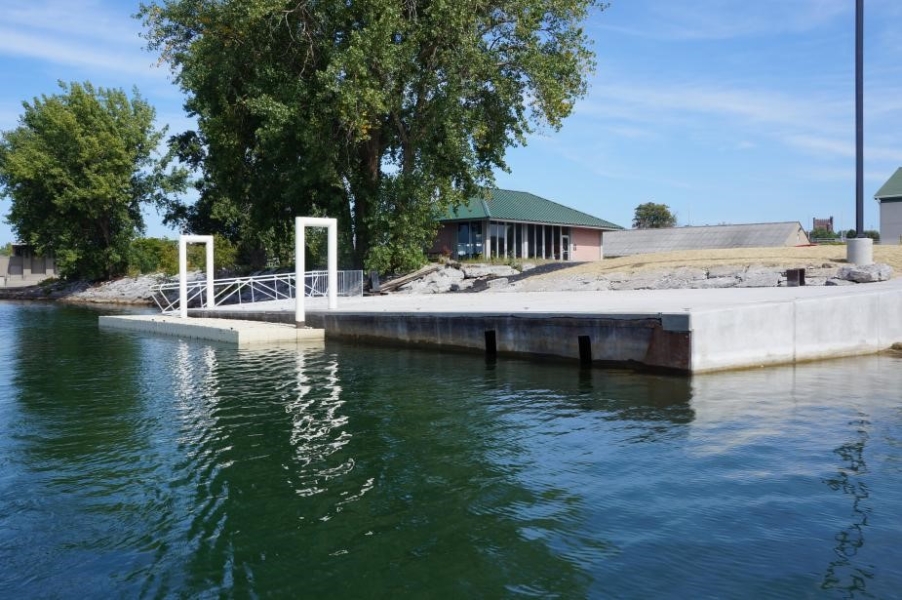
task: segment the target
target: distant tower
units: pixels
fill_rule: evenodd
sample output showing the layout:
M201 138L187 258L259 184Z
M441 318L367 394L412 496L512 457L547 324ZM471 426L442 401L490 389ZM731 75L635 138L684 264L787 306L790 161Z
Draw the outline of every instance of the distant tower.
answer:
M813 218L813 223L812 230L822 229L830 233L834 233L833 216L829 216L831 217L825 219Z

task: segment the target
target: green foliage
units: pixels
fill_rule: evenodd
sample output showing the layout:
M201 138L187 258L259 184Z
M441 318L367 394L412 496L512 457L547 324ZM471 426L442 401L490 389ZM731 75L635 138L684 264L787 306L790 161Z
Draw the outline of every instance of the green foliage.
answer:
M216 271L229 270L236 270L238 267L238 247L226 238L219 234L214 234L214 268Z
M141 5L139 15L147 26L149 45L171 64L176 81L189 96L185 107L198 118L198 129L173 137L172 147L185 162L201 172L198 203L189 207L176 203L168 205L167 218L199 233L220 232L256 262L290 256L294 216L319 214L339 218L344 259L388 271L419 263L436 214L492 183L494 168L505 170L505 149L523 143L535 127L559 128L578 98L583 96L595 61L581 24L593 7L602 8L595 0L429 1L371 0L367 2L270 0L199 2L195 0L162 0Z
M166 171L167 161L156 158L154 151L164 134L153 127L155 111L135 90L131 99L121 90L94 87L89 83L60 84L62 93L23 103L25 111L17 128L3 133L0 142L0 182L2 193L13 202L7 219L19 239L35 247L38 254L54 253L58 270L66 278L101 279L123 274L128 266L131 240L144 228L141 209L145 203L167 205L170 194L184 189L186 174L184 170Z
M220 271L226 269L233 270L237 268L238 248L232 242L218 234L214 234L214 271ZM189 244L187 247L187 261L189 270L206 270L206 247L202 244ZM176 272L178 269L178 265L176 261Z
M155 238L139 238L131 241L129 257L129 274L135 275L140 274L161 273L172 275L178 273L178 243L174 240Z
M375 237L365 265L366 270L374 269L384 273L408 272L423 266L427 261L426 251L437 233L437 223L434 204L421 201L418 196L407 192L406 186L417 186L417 181L412 178L405 178L398 176L385 176L382 180L382 188L378 196L379 204L370 221L371 230ZM449 195L454 194L453 190L447 190Z
M677 222L675 215L673 215L667 205L649 202L640 205L636 207L633 221L633 227L637 229L666 228L675 226Z
M809 240L818 239L822 240L827 239L839 239L839 234L828 230L823 228L813 228L809 233ZM853 229L851 237L855 237L855 233Z
M8 243L0 247L0 256L11 256L13 251L12 244L13 243Z
M155 238L138 238L131 243L129 258L129 274L134 275L140 274L161 273L172 275L177 274L179 269L178 258L178 242L174 240ZM237 266L238 251L236 246L220 235L214 235L214 270L235 270ZM187 261L189 270L204 270L206 263L206 254L204 245L190 244L187 247Z
M872 239L879 242L880 240L880 235L879 231L873 230L863 230L864 237ZM857 231L854 229L849 229L844 236L847 238L853 238L857 237Z

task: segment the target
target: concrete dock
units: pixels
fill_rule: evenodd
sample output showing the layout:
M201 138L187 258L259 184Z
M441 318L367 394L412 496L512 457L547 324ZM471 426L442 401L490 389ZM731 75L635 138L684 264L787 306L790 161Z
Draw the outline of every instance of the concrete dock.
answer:
M307 325L324 329L326 338L470 350L490 354L506 354L565 359L593 365L618 365L692 373L759 366L878 352L902 340L902 279L885 282L832 287L800 287L581 292L469 293L430 295L400 295L339 299L338 310L327 311L324 300L307 300ZM192 312L207 322L210 317L258 318L290 324L294 317L294 301L283 301Z

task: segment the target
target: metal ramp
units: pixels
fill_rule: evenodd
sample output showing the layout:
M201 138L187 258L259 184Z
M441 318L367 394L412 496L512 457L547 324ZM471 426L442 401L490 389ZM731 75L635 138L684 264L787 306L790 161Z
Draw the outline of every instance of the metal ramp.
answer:
M208 305L206 291L207 282L203 278L188 282L187 299L189 308L213 309L219 307L230 307L295 298L296 288L296 276L293 272L292 273L267 274L233 278L217 279L213 281L213 306ZM152 295L154 302L163 314L177 314L179 310L179 281L159 285ZM338 286L337 295L345 297L358 297L363 295L363 272L359 270L337 271ZM304 297L326 297L328 293L328 271L306 271L304 279Z

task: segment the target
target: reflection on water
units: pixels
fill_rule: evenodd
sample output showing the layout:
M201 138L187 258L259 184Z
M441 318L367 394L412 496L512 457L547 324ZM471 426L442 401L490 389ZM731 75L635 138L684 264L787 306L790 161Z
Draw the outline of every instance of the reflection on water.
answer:
M308 496L326 491L325 485L331 480L351 472L354 467L354 461L351 457L337 465L329 465L329 458L349 443L351 435L344 427L348 422L348 417L339 412L344 402L341 398L341 388L338 382L338 362L333 358L322 365L312 365L314 372L325 372L323 389L329 394L325 398L313 393L312 377L307 374L305 366L306 353L300 350L297 354L297 380L296 397L287 402L286 411L291 415L293 424L289 444L294 447L299 472L296 477L296 492L301 496ZM362 491L349 497L342 504L357 498L373 486L370 479Z
M835 476L824 481L833 490L850 496L851 504L851 523L836 534L835 560L831 562L824 577L823 588L843 590L850 599L856 596L855 592L865 593L867 581L874 577L873 568L860 562L856 558L865 543L865 531L868 525L868 517L871 511L866 502L869 496L867 483L862 479L867 473L864 454L870 424L865 415L859 415L860 418L848 424L856 428L857 439L839 446L834 452L843 461Z
M319 348L239 350L214 344L99 330L91 311L0 304L0 404L0 597L89 596L138 597L281 596L342 597L429 596L650 597L892 597L901 586L902 492L902 368L894 357L873 357L685 379L503 359L487 363L483 357L332 344Z

